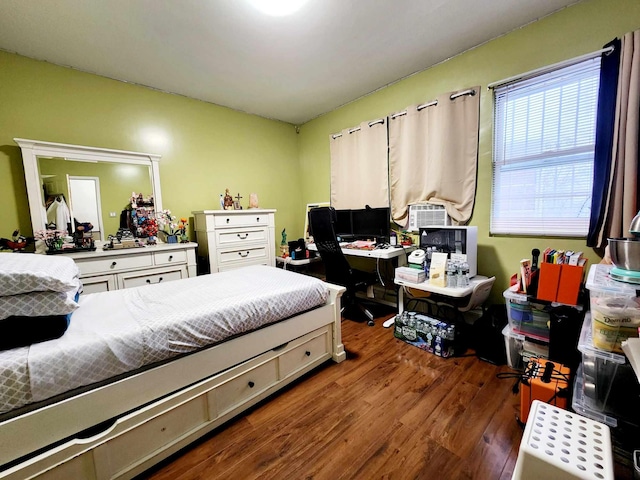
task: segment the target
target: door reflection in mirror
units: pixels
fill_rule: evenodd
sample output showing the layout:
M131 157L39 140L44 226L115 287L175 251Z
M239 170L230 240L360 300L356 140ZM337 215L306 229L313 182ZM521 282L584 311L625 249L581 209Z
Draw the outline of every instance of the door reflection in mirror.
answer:
M70 199L70 209L74 224L74 231L78 224L83 224L86 231L91 230L94 240L104 240L103 224L102 219L100 199L100 179L96 177L67 176L68 180ZM90 228L87 227L89 223Z

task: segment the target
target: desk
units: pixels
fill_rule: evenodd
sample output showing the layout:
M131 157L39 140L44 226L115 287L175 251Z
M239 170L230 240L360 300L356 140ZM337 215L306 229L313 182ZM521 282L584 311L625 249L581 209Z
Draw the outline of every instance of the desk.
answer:
M319 256L302 259L294 260L290 257L282 258L284 257L275 257L277 266L282 266L282 268L286 270L288 265L295 267L305 267L313 263L321 261L321 259Z
M421 283L414 283L399 279L395 279L394 282L396 285L400 286L398 298L398 310L400 315L404 310L404 287L408 287L427 292L454 298L462 298L472 294L475 285L487 279L487 276L477 275L470 279L470 284L466 287L442 287L433 285L429 283L429 279Z
M384 286L384 282L381 279L382 277L379 264L380 260L389 261L393 261L393 267L402 266L407 264L408 254L416 248L414 245L406 246L394 246L386 248L373 249L369 250L367 249L347 248L341 244L341 250L345 256L369 258L376 260L376 271L381 282ZM373 301L395 308L397 307L394 299L393 303L384 299L371 297L373 294L371 290L365 298L368 300ZM312 243L307 245L307 249L311 251L317 251L316 245Z
M369 249L346 248L341 245L343 254L347 256L352 256L365 257L377 259L390 260L396 258L399 260L399 265L406 265L406 254L408 254L416 248L415 246L400 246L376 249L368 250ZM311 243L306 246L308 250L317 252L317 246ZM404 263L400 257L403 256L405 254Z

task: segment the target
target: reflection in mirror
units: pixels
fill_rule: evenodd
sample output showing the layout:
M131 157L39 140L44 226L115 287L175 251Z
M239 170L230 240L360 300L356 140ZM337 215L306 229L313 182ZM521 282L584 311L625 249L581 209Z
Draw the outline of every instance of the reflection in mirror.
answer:
M22 152L33 232L44 230L48 222L47 208L53 201L64 199L68 212L72 232L77 223L92 223L95 232L94 239L104 239L110 234L115 234L121 223L121 213L129 203L133 192L154 197L156 210L162 210L162 202L158 163L161 156L154 154L133 152L15 138Z
M62 158L54 158L38 157L38 166L44 197L44 204L47 209L47 223L52 221L48 205L61 194L66 200L73 220L72 231L77 223L91 223L93 227L94 239L105 240L109 234L115 234L120 226L122 210L129 204L132 192L141 192L146 195L151 195L152 189L150 166L131 164L120 164L109 162L98 162L74 161Z

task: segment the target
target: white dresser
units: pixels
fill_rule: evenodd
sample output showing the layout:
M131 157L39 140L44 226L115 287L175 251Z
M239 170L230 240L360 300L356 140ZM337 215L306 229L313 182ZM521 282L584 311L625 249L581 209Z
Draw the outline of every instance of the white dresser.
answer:
M160 244L143 248L137 248L75 253L64 255L73 258L80 269L83 286L83 293L93 293L134 287L196 276L196 260L195 253L196 243L179 243L175 244Z
M194 211L194 229L196 233L198 245L198 255L204 263L208 263L208 268L204 266L203 271L210 273L237 268L249 265L261 264L275 266L275 210L263 209L249 209L247 210L214 210Z

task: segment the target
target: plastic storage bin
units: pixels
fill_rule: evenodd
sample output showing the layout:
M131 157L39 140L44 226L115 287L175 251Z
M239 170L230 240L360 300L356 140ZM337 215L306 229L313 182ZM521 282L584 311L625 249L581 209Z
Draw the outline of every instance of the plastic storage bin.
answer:
M574 386L572 403L572 407L575 412L587 417L605 424L611 427L617 427L617 419L614 417L600 411L593 410L587 406L584 397L582 364L578 368L574 381Z
M592 321L590 317L591 313L586 313L578 344L578 349L582 354L582 363L580 373L583 406L594 411L611 414L617 418L634 416L637 405L637 399L640 394L640 386L632 368L627 362L625 356L596 348L592 341Z
M508 366L515 369L522 369L531 357L548 358L549 350L549 344L534 338L531 338L519 333L514 332L510 325L508 324L501 330L505 340L505 345L507 361Z
M638 337L638 327L640 327L640 299L635 295L640 286L612 280L609 273L613 266L599 264L591 266L585 287L589 290L592 319L592 338L593 346L603 350L622 354L621 344L627 337Z
M515 292L508 289L502 294L505 298L509 324L514 332L527 335L548 342L549 338L549 322L550 318L549 311L551 307L550 305L528 300L527 295Z

